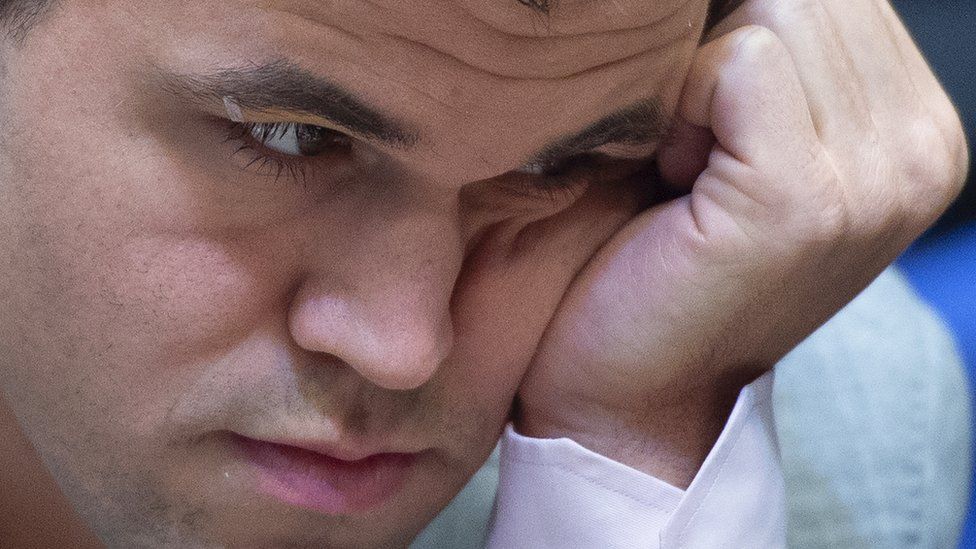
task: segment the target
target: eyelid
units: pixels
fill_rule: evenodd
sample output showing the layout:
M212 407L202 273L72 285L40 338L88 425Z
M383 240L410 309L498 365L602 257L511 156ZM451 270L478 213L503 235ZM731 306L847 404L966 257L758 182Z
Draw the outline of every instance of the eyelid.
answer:
M241 112L243 118L242 123L259 124L294 124L298 125L302 124L319 127L345 134L352 138L355 135L347 129L340 126L320 117L301 112L283 110L279 109L271 109L259 110L243 109Z
M227 128L227 141L237 142L238 146L232 156L245 153L252 157L243 167L246 171L256 164L257 168L250 170L261 175L271 175L276 182L284 175L288 175L289 179L307 188L307 181L311 178L318 163L327 160L316 157L306 157L287 155L276 151L267 147L252 135L253 128L260 125L284 127L293 124L289 122L249 122L239 123L223 118Z
M609 160L628 161L639 161L644 162L653 160L660 142L655 142L632 144L624 143L610 143L595 148L546 161L532 160L515 169L514 172L528 175L545 176L545 168L549 166L558 165L589 157L602 157Z
M626 160L651 160L655 155L661 142L655 141L648 143L609 143L595 149L591 152L614 158Z
M546 164L544 162L536 161L530 161L512 171L516 173L535 176L540 176L545 175Z

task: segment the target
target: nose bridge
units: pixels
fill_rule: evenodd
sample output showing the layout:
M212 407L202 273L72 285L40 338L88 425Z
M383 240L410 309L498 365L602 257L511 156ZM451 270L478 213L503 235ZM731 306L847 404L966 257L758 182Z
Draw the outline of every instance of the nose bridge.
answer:
M449 308L455 282L461 267L463 250L455 211L435 211L429 207L371 216L348 242L337 248L344 258L319 258L320 268L313 267L295 297L289 319L295 342L307 349L336 356L374 384L389 389L407 390L419 387L431 377L453 347L453 330Z
M391 353L398 348L409 347L424 350L430 359L442 360L449 350L451 337L449 305L462 260L462 249L455 215L427 214L393 219L388 226L388 231L380 231L358 251L356 263L373 265L368 276L363 276L355 283L357 299L380 332L377 338L392 343L387 348Z

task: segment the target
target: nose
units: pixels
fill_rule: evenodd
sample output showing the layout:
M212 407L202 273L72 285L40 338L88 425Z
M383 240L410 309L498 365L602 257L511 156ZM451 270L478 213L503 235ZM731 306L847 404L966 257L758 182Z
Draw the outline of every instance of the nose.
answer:
M333 355L375 385L389 390L411 390L426 384L451 352L454 337L450 309L451 295L461 267L463 252L456 216L440 213L415 213L398 215L352 232L355 236L330 252L310 254L315 258L290 305L289 328L295 342L306 350Z

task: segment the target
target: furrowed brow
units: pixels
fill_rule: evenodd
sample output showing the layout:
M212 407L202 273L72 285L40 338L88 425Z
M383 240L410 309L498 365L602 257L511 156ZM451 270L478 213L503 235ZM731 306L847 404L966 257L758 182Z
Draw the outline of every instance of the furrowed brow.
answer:
M671 121L657 98L648 98L612 113L585 128L577 134L561 138L547 146L533 157L531 161L543 163L560 160L574 155L584 153L605 145L614 144L642 146L661 141L670 129Z
M208 74L179 74L156 70L160 87L178 96L193 100L220 104L225 97L233 100L241 109L262 112L286 111L318 117L365 138L379 141L398 148L411 147L419 141L416 133L400 123L366 104L354 95L335 84L288 62L280 61L235 68L222 69Z

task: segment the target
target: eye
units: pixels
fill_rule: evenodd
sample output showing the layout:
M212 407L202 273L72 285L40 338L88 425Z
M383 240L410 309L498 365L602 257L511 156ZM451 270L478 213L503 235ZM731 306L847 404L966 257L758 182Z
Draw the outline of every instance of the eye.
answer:
M582 167L593 163L594 159L594 155L590 154L578 154L567 157L551 159L534 160L524 165L514 172L527 175L547 177L559 177L564 176Z
M290 123L262 123L247 125L251 138L270 150L286 156L295 156L312 157L340 149L347 149L351 143L351 139L343 133L330 129L308 124Z
M639 186L643 180L643 186L652 187L647 184L648 170L655 165L652 157L632 158L618 158L599 152L590 151L576 154L565 157L532 161L511 172L520 178L524 184L540 191L553 202L568 203L578 198L593 184L610 185Z
M291 180L306 184L318 167L330 166L329 173L334 174L353 157L354 139L338 131L314 125L285 122L263 123L242 123L229 121L227 141L239 143L232 156L236 158L241 155L246 156L240 168L273 177L276 181L283 175L290 176Z
M601 168L600 156L588 153L582 153L566 157L531 161L508 173L507 177L499 178L505 191L521 198L544 198L546 206L563 205L573 202L582 195L591 183L607 179Z

